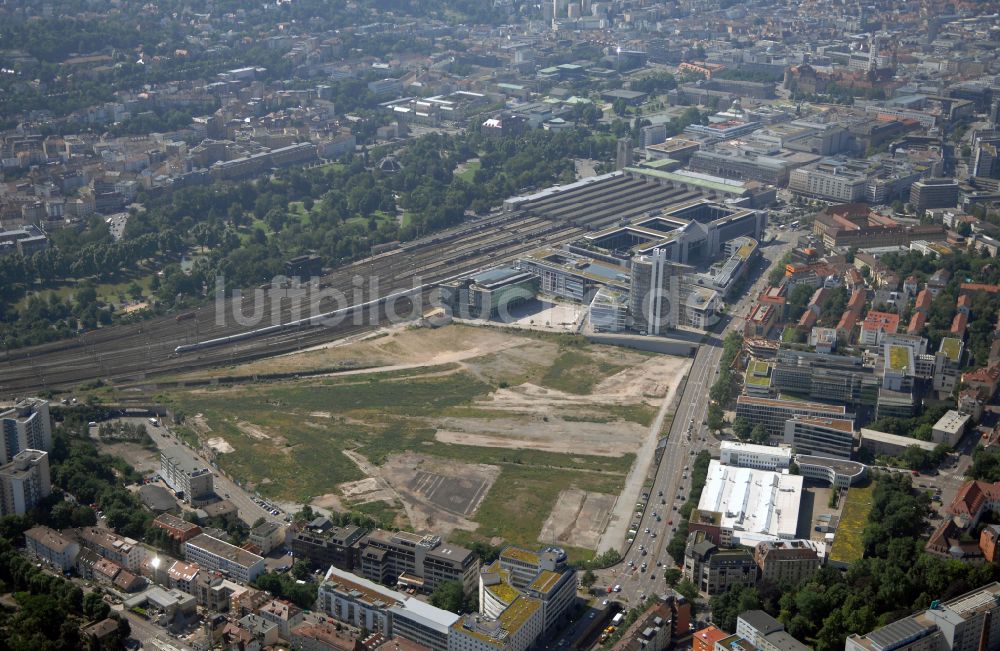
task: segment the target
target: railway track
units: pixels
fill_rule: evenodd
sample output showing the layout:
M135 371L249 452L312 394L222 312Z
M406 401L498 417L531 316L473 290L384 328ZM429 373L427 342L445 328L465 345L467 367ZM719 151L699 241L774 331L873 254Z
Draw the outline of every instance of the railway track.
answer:
M195 310L192 317L178 321L174 316L157 318L139 324L114 326L85 333L73 339L15 351L0 357L0 397L11 398L44 389L63 390L95 380L135 384L160 376L195 369L246 361L281 354L366 332L387 322L384 306L370 307L338 325L292 329L179 355L173 351L179 346L240 334L270 323L285 323L313 314L295 314L289 299L279 299L275 306L269 292L250 293L226 298L221 307L226 318L218 318L215 302ZM415 283L429 286L483 267L506 262L535 248L560 244L579 236L585 230L572 224L521 213L505 213L473 222L345 266L319 280L329 293L339 291L353 304L413 288ZM233 314L252 315L258 310L266 316L267 323L240 325ZM397 312L409 313L413 306L411 299L397 300ZM424 305L428 305L429 289L419 292ZM350 300L360 291L361 301ZM326 312L321 303L316 312Z

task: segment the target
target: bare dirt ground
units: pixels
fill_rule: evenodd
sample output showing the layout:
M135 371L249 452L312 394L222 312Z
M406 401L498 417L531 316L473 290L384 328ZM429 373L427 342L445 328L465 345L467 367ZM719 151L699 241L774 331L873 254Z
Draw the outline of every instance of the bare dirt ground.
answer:
M150 449L135 443L123 442L115 443L98 443L98 449L102 452L123 458L126 461L138 471L142 473L154 472L159 470L159 451Z
M206 445L219 454L233 453L236 449L231 445L222 437L213 437L206 440Z
M342 453L358 466L360 470L368 476L366 479L343 483L337 486L344 500L357 504L378 501L382 501L393 504L398 496L386 480L381 477L379 467L369 463L364 456L345 449Z
M515 449L528 449L562 453L584 453L592 455L618 457L634 452L641 444L647 428L639 424L628 422L614 422L615 436L609 436L609 423L575 422L549 416L546 422L541 415L529 418L502 418L485 420L474 418L444 418L439 421L441 429L436 430L435 438L442 442L476 446Z
M257 440L270 440L272 437L261 428L251 423L244 421L239 421L235 424L241 432L252 439Z
M389 457L384 465L379 468L382 478L389 482L404 504L408 518L416 531L432 531L445 537L456 529L475 531L479 524L471 519L499 475L500 467L484 464L467 464L408 452Z
M245 375L299 372L331 368L411 366L444 364L487 354L532 341L488 328L454 326L435 329L410 326L396 326L369 335L359 340L345 340L311 348L307 350L236 366L196 371L180 377L187 379L233 375Z
M552 544L570 545L592 549L596 548L602 533L607 525L611 510L617 498L611 495L589 492L576 489L568 489L561 492L541 531L538 540L543 543Z

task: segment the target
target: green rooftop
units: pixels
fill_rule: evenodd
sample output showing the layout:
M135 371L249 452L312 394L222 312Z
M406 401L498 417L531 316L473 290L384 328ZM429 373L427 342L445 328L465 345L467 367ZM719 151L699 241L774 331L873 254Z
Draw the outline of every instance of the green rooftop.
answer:
M962 353L962 343L960 339L948 337L941 340L939 351L944 353L953 363L958 364Z
M843 565L848 565L863 558L864 548L862 536L870 512L872 508L874 491L876 483L872 482L869 486L865 487L852 486L848 491L846 501L836 533L833 545L830 552L830 561Z
M508 604L512 603L520 594L517 590L504 581L502 580L501 582L493 585L485 586L485 589L492 593L496 598L505 603Z
M756 360L748 366L745 376L745 384L756 386L769 386L771 382L771 366L765 362Z
M892 370L899 371L906 369L909 363L909 356L910 350L908 347L899 345L891 345L889 349L888 357L889 361L889 365Z

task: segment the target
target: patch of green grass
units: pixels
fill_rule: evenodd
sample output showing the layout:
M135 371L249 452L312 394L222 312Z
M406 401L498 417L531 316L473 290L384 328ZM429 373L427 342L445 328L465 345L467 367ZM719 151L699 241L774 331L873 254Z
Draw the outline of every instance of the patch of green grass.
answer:
M541 379L541 384L549 388L579 395L589 395L595 386L603 379L624 369L624 366L596 360L583 352L571 349L561 351Z
M539 546L538 535L560 491L572 487L583 490L611 494L616 494L621 490L625 476L505 464L501 473L487 497L482 503L475 518L480 525L475 534L488 538L499 536L512 543L534 548Z
M481 167L481 163L478 161L471 161L463 165L463 170L457 174L455 176L470 184L473 183L475 174Z
M364 514L376 520L382 528L389 529L393 528L400 510L398 504L389 504L384 501L379 500L360 504L352 505L350 510Z
M850 564L862 559L864 548L862 536L873 504L873 498L876 482L872 482L867 486L853 486L849 490L830 555L830 560L841 563Z
M177 436L177 438L188 444L192 448L197 449L200 445L197 434L190 428L185 426L174 426L169 430Z
M645 426L651 425L658 410L646 404L632 404L630 405L614 405L595 407L595 412L606 412L605 414L597 413L587 413L565 414L559 415L564 421L570 422L610 423L618 420L635 423Z
M149 287L153 273L139 269L122 272L120 281L112 282L98 283L95 288L99 302L119 304L122 296L125 300L133 300L127 290L134 281L143 289L144 296L148 296L150 292ZM80 284L67 282L52 288L39 290L35 293L48 302L50 295L57 295L61 300L66 300L82 288ZM19 309L26 305L28 297L24 296L15 304Z

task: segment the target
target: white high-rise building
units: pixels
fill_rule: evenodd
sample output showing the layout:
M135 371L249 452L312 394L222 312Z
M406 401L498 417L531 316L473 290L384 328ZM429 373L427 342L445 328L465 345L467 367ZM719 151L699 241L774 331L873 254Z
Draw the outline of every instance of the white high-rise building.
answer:
M12 409L0 413L0 464L9 463L19 451L28 449L50 451L52 447L52 437L48 401L36 398L30 398L19 401Z
M26 449L17 453L11 462L0 466L0 516L13 515L22 515L36 506L45 498L51 494L51 483L48 453L42 450Z

